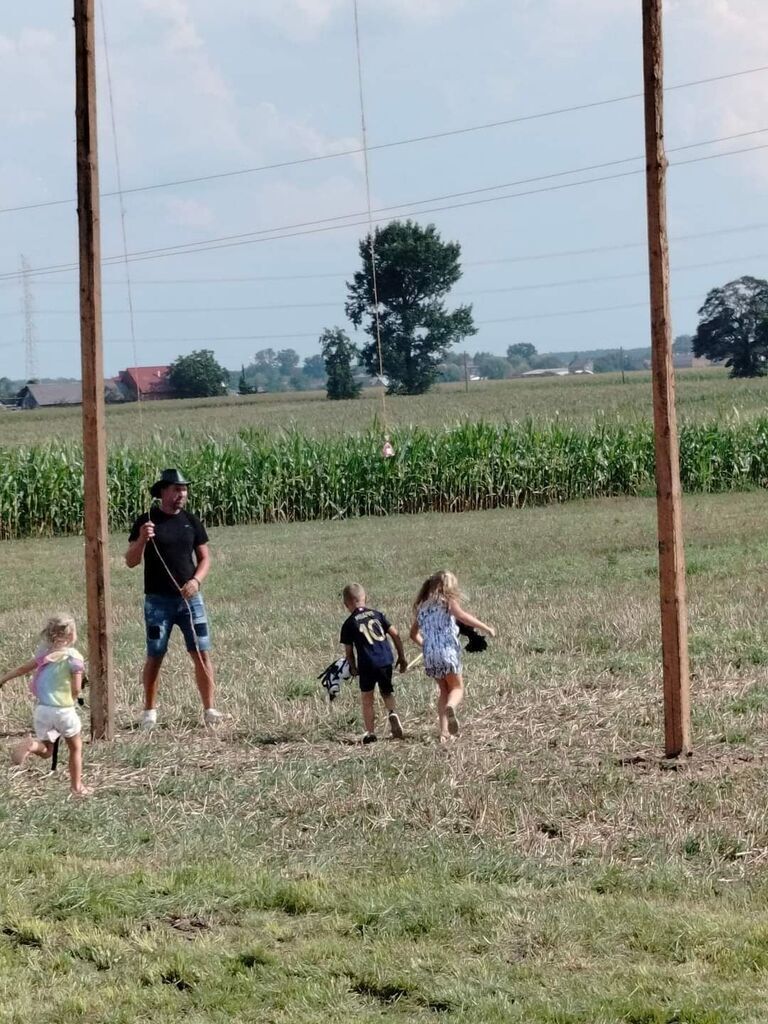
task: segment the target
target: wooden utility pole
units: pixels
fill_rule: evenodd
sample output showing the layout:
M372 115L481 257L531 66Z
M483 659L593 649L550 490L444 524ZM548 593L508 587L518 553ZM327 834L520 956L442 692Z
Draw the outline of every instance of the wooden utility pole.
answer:
M622 384L625 384L625 366L623 346L620 349L620 363Z
M688 637L681 492L669 297L669 259L666 212L666 160L663 129L663 53L662 0L642 0L645 103L646 167L652 346L652 371L662 636L666 755L673 758L690 752L690 721Z
M111 650L111 606L108 539L105 411L102 333L100 220L97 137L94 11L94 0L74 0L76 63L77 190L78 198L82 388L84 467L85 549L91 724L92 739L112 739L114 732L114 691Z
M465 350L464 355L464 370L465 388L465 392L469 392L468 358L467 353Z

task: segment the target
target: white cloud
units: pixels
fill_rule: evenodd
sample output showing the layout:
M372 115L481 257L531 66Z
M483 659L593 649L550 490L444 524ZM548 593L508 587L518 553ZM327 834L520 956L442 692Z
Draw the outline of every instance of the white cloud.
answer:
M171 197L166 200L167 220L170 225L196 229L212 229L217 220L214 212L208 204L196 200Z
M202 40L194 23L188 5L182 0L143 0L143 7L151 13L157 14L165 18L169 23L168 44L172 50L190 50L201 49L203 45Z
M694 77L730 73L764 65L768 42L768 5L762 0L670 0L667 21L667 32L671 42L670 50L676 62L690 61L695 71ZM724 80L700 87L669 103L676 110L680 134L698 138L734 134L768 126L768 73L758 73ZM752 155L743 155L722 163L736 171L764 181L768 175L768 156L759 151ZM768 140L764 135L728 143L725 149L757 145Z
M42 119L61 109L62 99L57 81L57 74L61 71L64 59L62 53L65 42L50 31L34 29L24 29L16 36L0 35L0 119L7 123L25 124ZM69 56L68 48L65 53Z
M351 20L351 0L260 0L258 5L244 5L241 0L232 0L229 5L242 15L246 14L276 24L286 35L302 39L310 37L318 32L337 16L346 16ZM467 0L377 0L360 0L360 20L368 20L374 13L378 18L384 13L407 21L427 21L441 19L451 15L467 4Z
M143 7L150 14L166 23L166 33L163 39L163 48L169 58L176 66L176 71L184 75L186 82L197 94L223 100L230 100L230 93L220 72L214 67L195 24L189 4L184 0L142 0Z

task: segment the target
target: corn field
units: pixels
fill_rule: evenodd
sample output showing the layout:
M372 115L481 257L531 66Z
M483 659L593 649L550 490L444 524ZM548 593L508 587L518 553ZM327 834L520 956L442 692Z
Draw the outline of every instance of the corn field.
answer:
M648 423L537 426L530 422L522 424L467 423L447 430L407 429L392 435L396 456L386 460L380 456L381 434L313 438L297 433L278 435L245 429L225 440L191 438L181 433L140 446L114 446L109 453L109 528L124 531L149 502L149 487L163 467L179 467L192 482L190 507L211 526L426 512L456 512L549 503L592 497L653 493L653 431ZM25 447L0 448L0 539L77 534L83 530L83 465L80 445L56 441ZM683 489L693 492L720 492L765 486L768 482L768 417L737 424L719 422L683 425L680 440Z

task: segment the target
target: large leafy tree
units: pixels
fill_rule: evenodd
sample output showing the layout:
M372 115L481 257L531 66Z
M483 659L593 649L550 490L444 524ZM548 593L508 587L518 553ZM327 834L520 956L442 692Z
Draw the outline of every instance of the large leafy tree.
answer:
M459 243L442 241L434 225L424 227L410 221L395 221L374 231L374 246L383 371L387 378L389 393L413 395L427 391L435 380L448 349L455 343L475 333L471 306L460 306L450 313L446 308L445 298L461 276ZM363 326L371 341L362 348L361 361L372 375L380 372L370 235L358 245L363 267L348 284L347 315L356 327Z
M700 320L693 342L693 354L715 360L724 360L731 377L756 377L766 374L768 353L768 281L746 276L709 291L704 304L699 311Z
M478 352L474 354L473 362L478 372L481 377L493 380L500 380L505 378L511 371L511 365L505 358L488 352Z
M299 355L291 348L278 351L276 358L281 375L286 377L290 377L294 371L299 365L300 361Z
M532 343L516 343L507 347L507 360L512 363L530 362L537 354L537 349Z
M353 360L357 360L358 350L343 330L338 328L323 330L320 341L327 379L326 389L328 398L333 400L358 398L361 388L360 383L355 381L352 366Z
M179 356L169 367L169 379L174 389L180 397L211 397L226 394L227 384L230 379L229 371L217 362L211 350L199 350L185 356Z
M311 381L324 381L326 373L324 360L322 354L318 354L305 358L301 371L305 378Z

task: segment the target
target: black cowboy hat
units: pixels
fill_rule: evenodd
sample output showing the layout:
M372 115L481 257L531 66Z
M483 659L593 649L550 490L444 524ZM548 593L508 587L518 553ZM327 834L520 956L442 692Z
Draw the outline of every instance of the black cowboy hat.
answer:
M169 468L162 471L160 479L151 486L150 493L153 498L159 498L163 489L168 486L175 485L184 486L188 486L189 483L177 469L173 468Z

